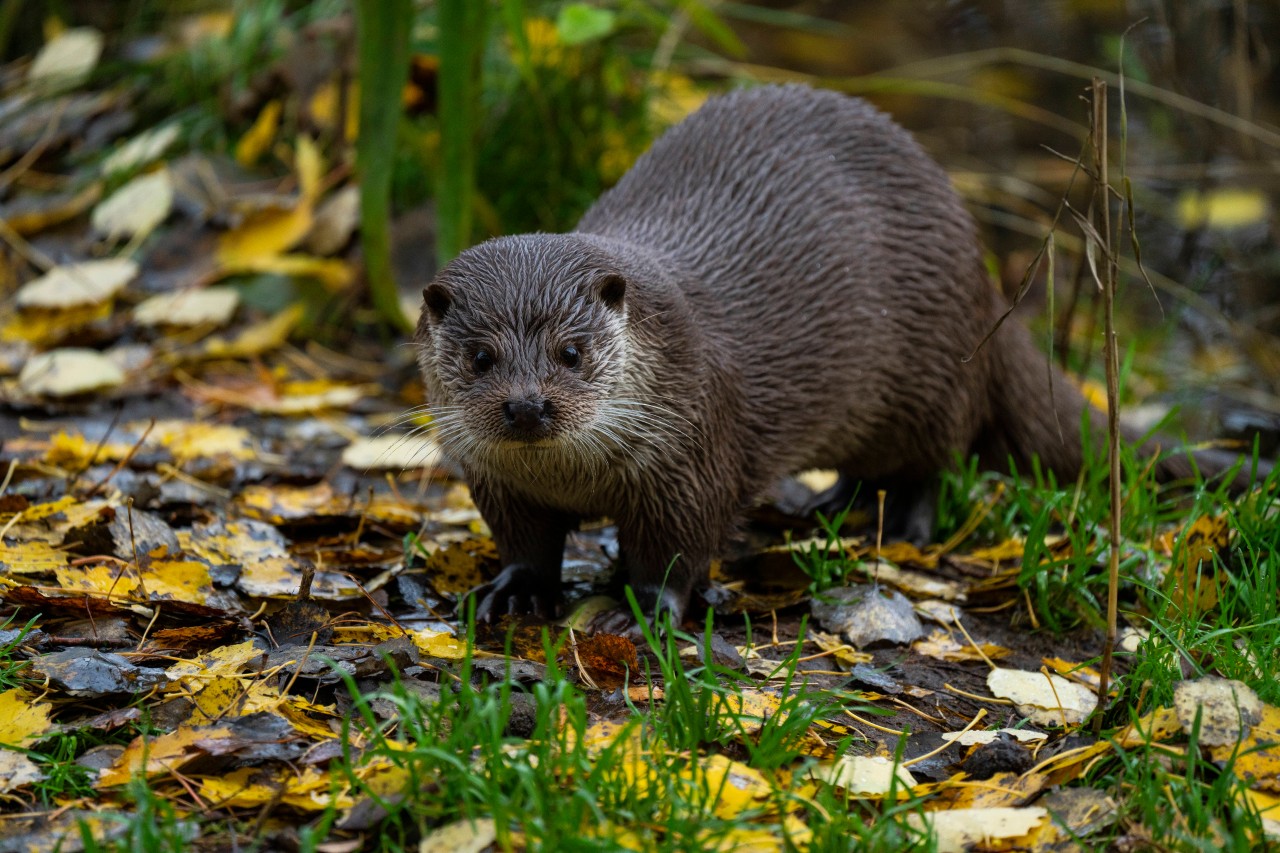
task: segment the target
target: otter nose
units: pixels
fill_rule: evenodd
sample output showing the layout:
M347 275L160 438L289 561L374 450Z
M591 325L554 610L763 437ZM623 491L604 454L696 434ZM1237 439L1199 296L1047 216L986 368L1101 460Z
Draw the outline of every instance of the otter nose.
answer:
M514 399L505 402L502 407L505 420L508 427L521 432L533 432L539 429L551 416L551 403L546 400Z

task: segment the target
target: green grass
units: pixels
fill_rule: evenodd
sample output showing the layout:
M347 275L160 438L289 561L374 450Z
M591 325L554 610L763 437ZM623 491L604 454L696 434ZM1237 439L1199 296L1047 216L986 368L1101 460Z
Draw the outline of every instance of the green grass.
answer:
M1259 845L1263 834L1261 820L1242 795L1249 786L1232 773L1232 761L1220 768L1203 753L1194 732L1189 743L1171 748L1156 744L1114 752L1112 758L1099 764L1085 782L1111 792L1119 805L1122 818L1107 833L1114 841L1127 822L1149 840L1150 849L1186 851L1226 851L1243 853L1267 848ZM1104 839L1094 838L1090 840L1098 844Z
M20 628L10 628L17 616L13 615L0 624L0 664L0 692L30 684L34 680L23 675L25 669L29 666L29 660L24 656L20 656L20 648L40 617L34 616Z
M88 825L82 822L80 839L85 853L179 853L193 848L201 830L194 821L180 819L172 804L157 795L144 779L137 778L126 788L127 797L134 809L129 812L99 812L103 830L97 833Z
M655 850L703 849L750 826L783 833L781 815L791 812L827 813L827 838L833 850L841 837L891 837L879 849L898 849L900 830L871 829L870 817L834 804L833 795L811 801L796 796L807 760L800 757L801 738L814 722L857 704L848 694L811 689L798 675L798 651L785 661L770 683L780 699L776 712L752 725L746 717L730 715L744 690L758 685L754 680L715 664L691 663L678 650L694 639L669 630L649 636L646 663L652 674L637 682L662 691L662 700L638 708L632 700L588 695L557 663L564 649L544 635L547 675L517 702L518 688L507 679L491 684L476 681L469 662L438 700L425 700L399 683L376 694L356 695L356 724L373 742L366 756L391 761L408 773L404 796L381 801L390 814L378 850L407 850L433 828L458 820L494 818L500 845L523 843L534 849L615 849L624 842ZM733 791L712 756L729 756L760 772L766 794L742 810L727 811L721 803ZM623 731L606 745L589 740L588 722L601 715L619 720ZM533 731L523 738L510 730L513 706L533 703ZM397 710L395 725L380 720L372 711L376 701L390 702Z

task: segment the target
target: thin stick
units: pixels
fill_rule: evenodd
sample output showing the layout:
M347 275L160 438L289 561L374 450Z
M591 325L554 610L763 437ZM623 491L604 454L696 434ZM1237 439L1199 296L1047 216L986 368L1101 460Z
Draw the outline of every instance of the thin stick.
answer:
M1093 730L1096 735L1101 731L1113 662L1113 651L1117 638L1119 566L1121 510L1122 506L1118 409L1118 344L1114 320L1114 303L1117 273L1117 266L1111 247L1112 231L1109 210L1109 189L1107 143L1107 100L1106 83L1095 77L1092 84L1093 125L1092 132L1097 181L1095 185L1095 213L1098 217L1098 233L1105 244L1098 247L1102 256L1099 260L1104 303L1106 384L1107 402L1110 519L1108 589L1105 642L1101 660L1098 711L1093 720Z

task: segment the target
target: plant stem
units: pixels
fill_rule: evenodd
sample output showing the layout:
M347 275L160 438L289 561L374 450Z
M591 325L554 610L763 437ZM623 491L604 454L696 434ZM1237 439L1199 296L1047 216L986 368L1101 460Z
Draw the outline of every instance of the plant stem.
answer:
M413 327L402 310L390 260L390 192L398 126L401 115L401 94L408 67L409 37L413 19L413 0L358 0L356 6L358 27L359 131L356 148L360 183L360 219L361 237L370 292L375 309L384 321L407 332Z

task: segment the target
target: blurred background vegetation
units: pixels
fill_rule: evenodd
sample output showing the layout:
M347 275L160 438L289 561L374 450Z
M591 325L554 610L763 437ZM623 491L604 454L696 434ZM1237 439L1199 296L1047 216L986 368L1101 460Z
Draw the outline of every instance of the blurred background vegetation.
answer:
M1116 218L1137 236L1121 235L1133 393L1189 406L1205 431L1276 433L1280 409L1280 266L1275 213L1280 173L1280 4L1255 0L1058 0L1033 4L990 0L767 0L749 3L708 0L440 0L433 2L362 0L6 0L0 8L0 60L27 58L59 28L89 26L105 33L106 47L90 83L128 93L116 121L129 133L174 122L182 129L177 147L224 158L261 177L289 175L298 136L315 138L331 166L325 186L361 179L363 239L345 249L366 270L375 294L394 281L415 295L443 260L492 234L569 230L585 208L620 176L656 136L714 92L762 81L800 80L868 97L912 130L949 171L982 228L994 277L1012 294L1033 269L1023 309L1066 361L1087 371L1097 367L1094 292L1080 228L1059 210L1064 196L1085 207L1088 189L1074 165L1089 132L1084 90L1094 75L1110 82L1113 174L1118 187ZM362 289L328 317L374 321L358 307L374 304L385 322L414 300L370 299ZM1033 263L1049 232L1055 231L1054 282ZM80 156L87 165L106 153L85 145Z

